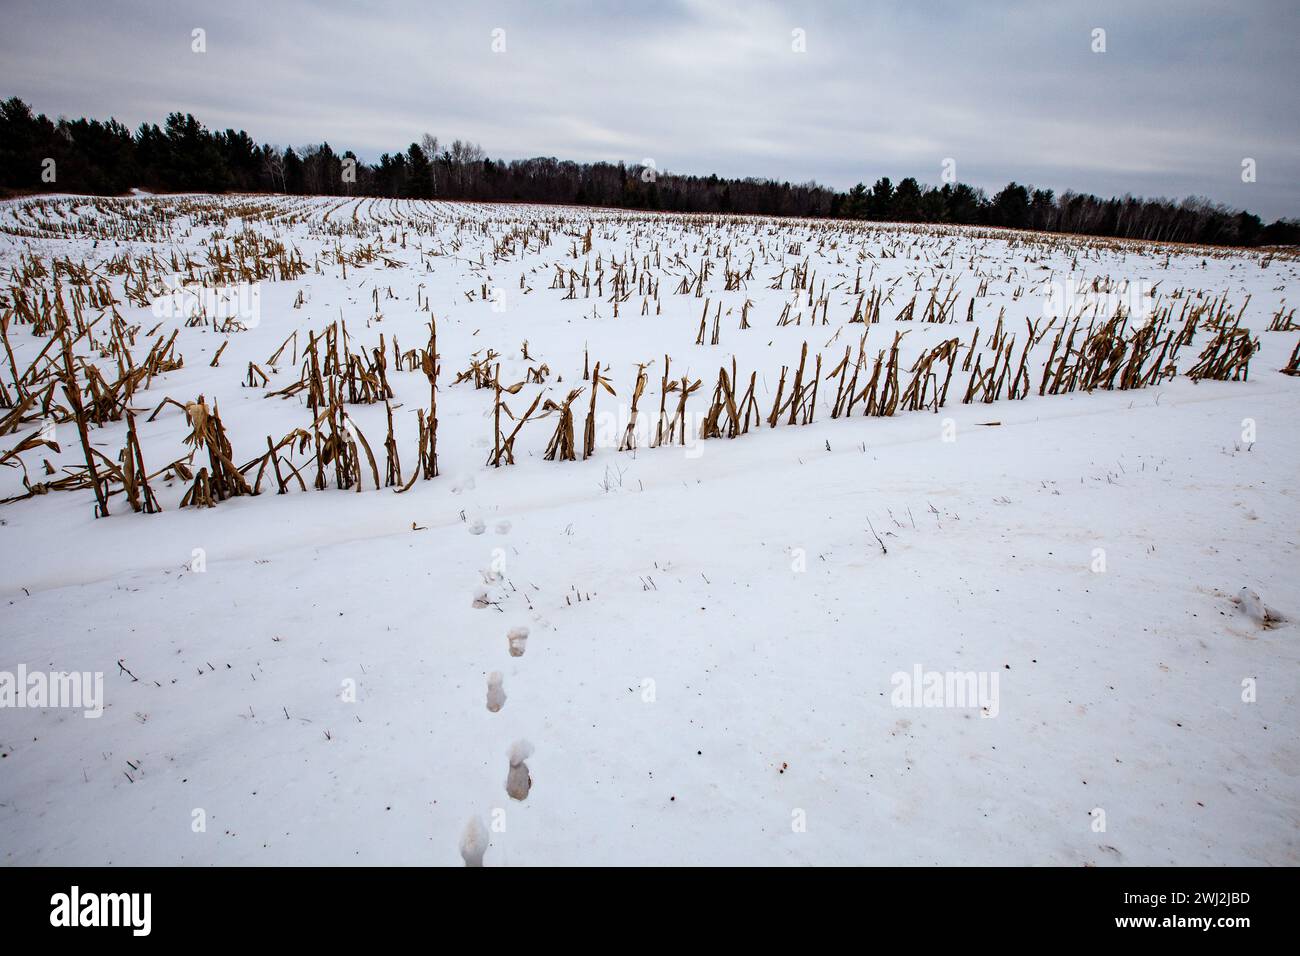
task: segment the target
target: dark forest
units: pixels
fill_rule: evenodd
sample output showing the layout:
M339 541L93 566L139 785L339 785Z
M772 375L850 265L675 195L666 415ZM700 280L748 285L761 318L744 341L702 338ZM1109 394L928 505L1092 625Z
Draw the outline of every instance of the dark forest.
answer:
M908 176L895 184L887 176L842 192L813 183L792 184L768 179L686 175L621 163L580 163L552 158L493 160L478 145L457 139L446 145L428 133L402 150L383 154L376 163L362 163L350 149L338 153L328 142L294 149L258 144L243 130L210 131L191 114L171 113L161 125L145 123L133 132L116 120L50 119L15 97L0 103L0 187L11 194L50 191L116 196L135 188L158 192L255 192L569 204L647 210L984 225L1157 241L1253 246L1300 243L1300 220L1280 220L1266 225L1258 216L1197 197L1176 201L1127 196L1107 198L1070 191L1060 193L1011 182L993 196L960 182L934 187Z

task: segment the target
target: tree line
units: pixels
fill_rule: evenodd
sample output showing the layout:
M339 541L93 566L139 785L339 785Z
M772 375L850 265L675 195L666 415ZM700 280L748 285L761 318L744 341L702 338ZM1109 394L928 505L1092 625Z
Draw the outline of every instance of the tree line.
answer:
M0 186L15 192L52 191L116 196L136 187L154 191L247 192L558 203L659 211L752 214L996 226L1148 240L1240 245L1300 243L1300 219L1281 219L1266 225L1258 216L1198 197L1175 201L1127 196L1107 199L1068 190L1060 194L1012 182L992 196L959 181L930 187L909 176L895 185L888 177L841 192L810 182L797 184L757 178L686 175L625 163L580 163L541 157L509 161L489 158L479 145L459 140L444 144L431 134L373 163L361 162L352 150L337 152L327 143L285 148L255 142L244 130L209 130L191 114L170 113L162 125L144 123L133 133L117 120L49 119L15 96L0 104Z

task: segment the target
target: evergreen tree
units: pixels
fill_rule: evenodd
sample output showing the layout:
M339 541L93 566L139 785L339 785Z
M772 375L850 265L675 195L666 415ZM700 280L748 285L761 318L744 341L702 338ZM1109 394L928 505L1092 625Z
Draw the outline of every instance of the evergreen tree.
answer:
M407 151L406 161L408 181L406 195L412 198L430 198L433 193L432 167L424 151L418 143L412 142Z

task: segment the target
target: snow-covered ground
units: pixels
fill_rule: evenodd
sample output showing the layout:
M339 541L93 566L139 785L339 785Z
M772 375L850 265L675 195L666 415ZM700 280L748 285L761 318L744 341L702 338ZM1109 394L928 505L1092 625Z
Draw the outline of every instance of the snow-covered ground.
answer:
M450 864L486 835L485 864L1300 864L1300 553L1300 378L1281 374L1300 332L1266 330L1277 309L1296 305L1300 261L1292 256L930 227L634 214L571 208L260 197L142 197L124 201L52 200L0 204L0 292L33 257L92 265L114 291L136 363L175 329L184 367L159 375L131 400L148 471L188 454L186 414L161 400L216 402L239 466L312 418L304 395L267 397L298 380L308 333L344 319L353 352L385 345L404 481L417 463L416 409L429 407L424 372L394 368L392 351L422 348L437 318L439 476L397 494L363 474L363 489L276 493L275 481L209 509L177 507L190 481L154 478L161 514L134 513L121 493L98 520L89 487L0 504L0 671L103 673L102 717L71 708L0 708L0 862L7 864ZM1083 304L1098 324L1142 290L1155 310L1220 300L1260 339L1247 381L1193 381L1185 375L1214 334L1203 324L1176 357L1177 374L1147 388L1038 395L1065 292L1079 279L1111 291ZM1029 354L1029 397L962 405L969 375L959 362L942 409L832 418L839 361L868 326L868 363L902 331L902 386L916 356L955 336L987 361L1000 311L1019 360L1029 321L1055 322ZM257 308L227 332L128 299L116 260L189 255L198 268L242 230L280 239L307 262L303 276L257 284ZM814 422L756 426L734 440L697 438L722 366L754 389L764 419L803 345L823 362ZM507 386L546 366L544 380L505 398L519 416L540 392L559 403L576 387L577 462L543 460L558 413L523 426L512 465L491 468L493 391L453 379L492 348ZM665 357L693 383L687 443L651 448ZM32 483L85 464L74 423L53 426L61 453L42 446L20 455ZM9 390L51 339L13 321L1 379ZM599 392L596 454L581 461L587 363L600 363L617 395ZM648 364L639 449L618 451L639 363ZM346 408L383 466L383 402ZM125 420L91 430L93 444L113 460L126 442ZM879 323L852 323L860 292L884 296ZM25 494L22 468L0 468L0 499ZM77 350L113 382L120 366L82 341ZM921 321L932 291L952 303L947 322ZM0 439L0 456L41 425L27 421ZM267 359L296 329L298 362ZM1242 587L1292 622L1263 622ZM155 222L151 239L122 237L123 222ZM807 265L808 288L791 292L792 268ZM311 450L291 456L311 486ZM368 245L369 265L337 262ZM250 361L271 379L247 386ZM52 274L27 286L55 295ZM706 344L695 344L707 298ZM932 697L931 671L950 686ZM894 319L915 295L914 318Z

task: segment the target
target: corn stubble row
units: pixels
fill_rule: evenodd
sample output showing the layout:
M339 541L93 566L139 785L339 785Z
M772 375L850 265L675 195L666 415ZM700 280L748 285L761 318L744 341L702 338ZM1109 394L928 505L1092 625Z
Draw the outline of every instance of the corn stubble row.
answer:
M330 218L348 207L346 200L323 210L283 199L237 204L202 199L148 203L94 199L74 218L49 201L31 201L0 231L30 237L91 237L119 242L164 242L201 225L215 228L202 263L187 253L118 253L92 267L63 258L20 257L0 304L0 339L11 376L0 380L0 435L21 435L0 463L22 469L24 492L6 503L56 491L92 490L97 517L110 515L120 495L135 513L161 511L153 486L160 480L185 483L180 507L211 507L230 498L292 491L394 488L399 493L438 475L437 404L440 371L436 323L430 311L427 344L404 351L395 338L358 348L342 317L318 332L292 332L264 363L249 362L242 384L273 400L298 400L308 413L303 424L280 436L260 436L257 455L240 463L216 401L163 399L148 418L150 423L175 406L189 425L184 453L150 472L144 461L133 402L159 378L184 367L177 336L125 321L110 282L120 277L126 299L142 307L171 290L164 277L182 276L186 286L204 289L238 282L287 281L328 267L402 266L386 250L418 240L422 258L458 253L466 239L488 231L486 222L461 217L449 242L429 212L391 206L392 218ZM1180 295L1139 321L1120 308L1006 328L1002 315L985 343L979 328L941 340L904 367L899 355L908 330L896 331L886 347L868 348L869 335L902 280L873 286L874 261L864 284L861 250L852 286L819 280L808 259L787 267L784 256L803 254L802 243L747 219L714 220L714 227L756 231L758 247L745 262L733 262L731 245L710 233L696 259L667 248L667 231L679 217L606 218L602 239L633 232L624 256L591 259L594 225L575 231L573 221L555 212L491 238L494 266L567 240L570 259L586 258L582 271L556 263L550 287L567 299L595 297L614 306L641 295L641 315L661 314L659 271L680 276L674 294L704 299L695 346L720 345L723 311L704 293L718 261L728 291L744 291L758 262L781 261L769 287L792 292L776 325L827 325L832 292L846 294L854 307L844 329L862 327L857 343L826 361L804 341L796 361L781 367L769 408L760 407L757 371L740 372L735 357L718 369L698 431L699 439L734 439L755 429L810 425L817 419L819 396L830 417L890 417L900 411L940 411L952 399L968 404L1079 392L1146 388L1175 377L1179 354L1201 331L1207 340L1186 374L1194 380L1245 381L1258 343L1223 297L1194 302ZM608 366L585 358L581 385L550 394L550 367L535 360L524 341L525 379L503 383L499 353L478 351L452 381L491 393L492 467L515 464L517 441L527 423L554 419L543 459L572 462L596 453L599 394L618 395ZM688 443L690 401L703 387L702 379L672 372L672 357L664 354L651 447ZM428 405L417 409L414 467L404 473L394 430L392 373L422 374L428 385ZM956 280L924 290L917 275L914 294L895 316L894 322L960 326ZM56 470L46 458L37 481L28 474L23 453L61 449L43 425L74 424L84 463ZM336 245L308 262L297 250L248 229L249 221L275 227L307 222ZM653 361L638 363L627 393L630 416L617 450L634 451ZM381 444L372 445L349 414L349 406L384 404L387 432ZM945 242L942 230L884 239L878 257L915 256L922 236ZM92 430L125 421L125 444L114 459L92 446ZM20 369L9 336L20 328L46 342L33 361ZM241 324L197 312L185 322L228 335L244 331ZM843 237L821 235L816 250L844 264ZM1029 263L1052 247L1052 241L1027 236L1018 240ZM529 384L543 387L518 413L509 404ZM1278 311L1268 329L1291 331L1295 314ZM270 388L282 364L298 371L290 384ZM753 301L745 299L736 329L750 330ZM1084 242L1082 256L1115 247L1111 240ZM1300 376L1299 344L1282 372ZM1048 353L1040 373L1034 351ZM226 340L209 364L218 368ZM974 322L974 297L963 318ZM580 435L574 415L586 410ZM234 219L243 229L225 237ZM346 249L343 238L366 239ZM533 291L521 274L522 294Z

